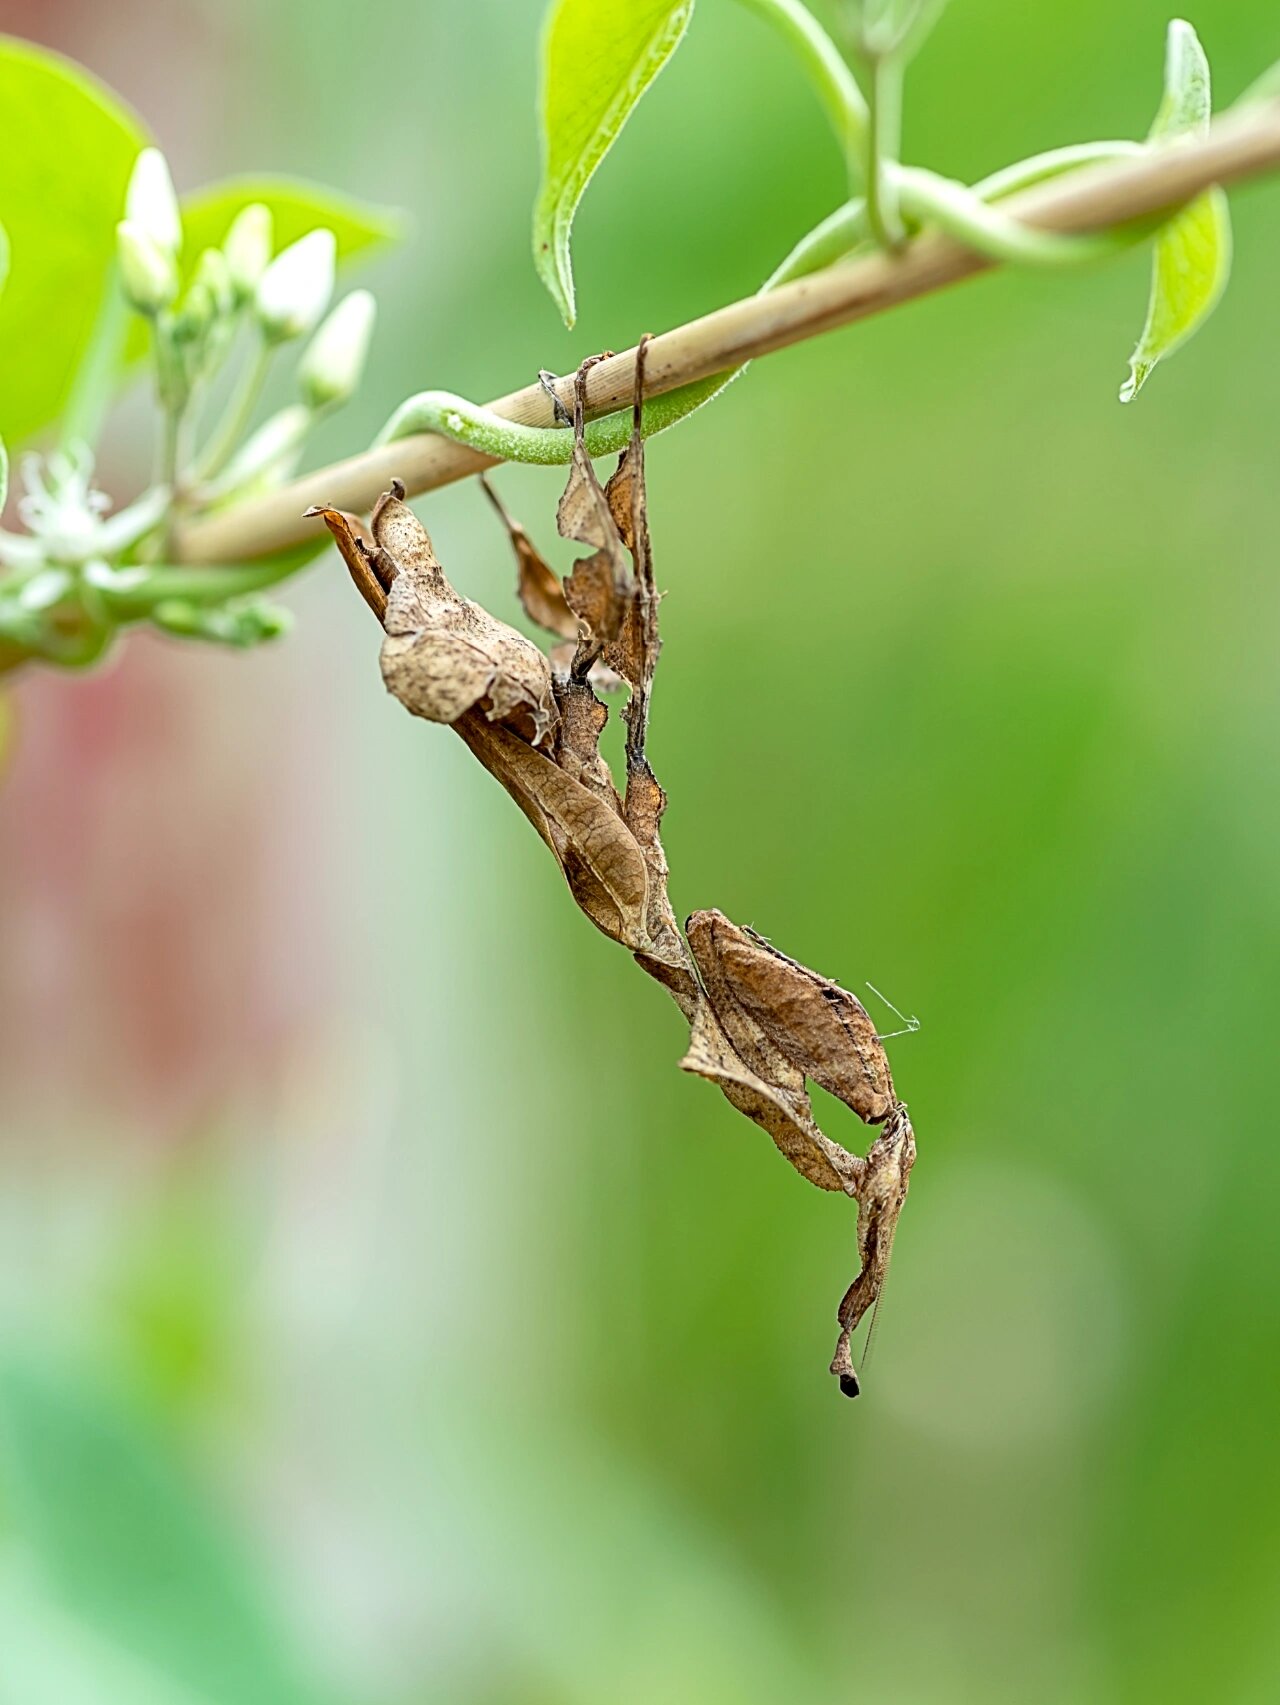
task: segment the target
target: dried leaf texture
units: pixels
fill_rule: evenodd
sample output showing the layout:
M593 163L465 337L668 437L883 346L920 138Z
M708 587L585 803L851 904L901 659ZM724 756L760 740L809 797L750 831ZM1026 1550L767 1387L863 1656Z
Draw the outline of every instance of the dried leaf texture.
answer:
M589 667L600 659L621 678L629 679L626 670L617 666L618 641L632 606L631 588L618 585L613 560L609 552L602 550L577 561L564 583L564 595L575 620L575 630L580 636L570 673L583 680Z
M716 910L694 913L687 925L690 943L708 991L734 1041L751 1053L776 1052L799 1072L838 1097L866 1122L879 1124L897 1104L888 1059L869 1014L854 995L776 950L756 932L736 925Z
M615 807L564 772L551 759L506 728L491 723L472 710L454 725L474 754L515 799L557 859L578 905L601 931L633 951L647 946L647 870L641 852Z
M813 1120L807 1095L767 1081L749 1069L720 1025L710 1005L704 1002L694 1015L689 1049L681 1063L682 1069L716 1082L732 1105L767 1131L781 1153L804 1178L821 1189L857 1194L863 1162L826 1137Z
M843 1298L838 1311L839 1336L830 1371L838 1377L845 1395L858 1396L859 1386L852 1362L851 1337L867 1311L878 1301L885 1284L898 1221L907 1196L910 1174L916 1158L916 1138L905 1106L896 1105L867 1155L857 1193L859 1206L858 1235L860 1271Z
M584 694L596 705L587 683L603 669L630 686L630 698L623 713L627 726L627 783L621 812L643 855L649 875L646 947L636 955L642 967L666 986L691 1021L701 1000L697 979L668 898L668 868L659 833L666 800L645 753L649 694L658 653L657 602L653 590L644 484L644 454L638 405L635 412L633 437L607 487L602 487L583 443L584 380L589 364L579 371L575 394L575 449L566 486L556 514L561 536L595 547L591 556L579 560L564 585L565 598L581 628L567 687L559 690L563 724L558 761L596 789L603 789L598 743L605 719L603 707L584 712ZM643 343L637 365L638 387L643 385Z
M622 816L622 804L608 766L599 750L599 742L609 715L607 707L597 698L588 684L570 679L555 681L555 692L560 715L554 752L555 762L568 774L609 803L618 815Z
M639 584L628 548L633 536L632 527L619 528L617 512L643 506L643 452L637 423L631 448L622 458L608 489L602 487L584 444L585 378L591 362L579 370L575 392L575 444L568 479L557 510L557 528L563 538L590 546L593 554L576 562L564 585L565 598L581 626L571 673L575 679L584 679L598 660L637 691L644 666L643 612ZM643 383L643 343L637 365L637 383ZM638 469L638 485L630 472L623 475L629 459L632 470Z
M480 475L480 484L506 527L517 562L517 595L526 615L537 625L563 640L576 642L579 631L577 619L568 605L560 579L533 543L524 527L510 515L488 480Z
M372 534L359 516L321 505L305 510L305 518L321 517L329 529L357 588L380 622L384 620L387 606L387 589L375 571L373 563L375 548Z
M669 869L660 836L660 825L668 801L645 758L630 763L623 811L625 820L644 858L649 877L647 923L649 942L646 950L636 955L639 965L667 988L692 1024L703 998L687 945L679 929L668 895Z
M579 372L575 406L575 444L566 485L558 504L556 518L557 530L562 538L610 553L615 561L620 578L624 580L630 574L626 558L621 552L622 542L604 489L601 485L583 439L585 368Z
M550 667L543 653L530 641L457 592L445 577L425 528L406 504L388 493L374 512L372 527L375 544L394 563L395 573L387 601L381 663L385 685L412 713L436 722L454 724L473 707L535 746L549 740L557 720Z
M637 352L637 398L633 441L603 488L583 445L584 368L576 388L575 452L557 517L561 535L590 547L563 584L486 484L517 554L519 599L528 617L574 647L567 671L555 670L537 646L457 592L445 576L426 531L395 488L380 500L369 527L338 510L320 509L362 594L385 624L381 669L388 687L413 713L451 726L516 802L552 852L581 911L667 989L689 1021L691 1035L682 1067L715 1083L734 1107L766 1131L789 1163L815 1187L857 1197L859 1272L839 1307L839 1336L831 1369L849 1396L859 1390L851 1333L880 1296L916 1150L911 1123L895 1092L885 1050L869 1014L853 994L774 949L764 938L711 909L693 913L682 935L671 906L661 828L667 801L645 751L651 698L660 645L640 428L644 343ZM830 1090L866 1123L883 1125L864 1160L828 1138L814 1119L807 1083ZM591 686L605 670L626 684L626 784L621 795L599 747L609 714Z
M637 505L644 505L646 501L643 467L643 442L638 440L640 447L636 454L630 449L622 451L616 468L605 489L606 500L620 539L629 551L635 551L634 513Z
M906 1108L895 1098L886 1055L868 1014L854 996L777 951L753 931L735 925L718 910L693 913L685 928L715 1022L697 1025L685 1068L715 1079L734 1105L768 1130L781 1152L801 1174L822 1188L843 1189L858 1198L859 1271L838 1309L839 1337L831 1368L846 1395L857 1396L860 1388L852 1357L852 1333L883 1290L895 1231L915 1157L915 1139ZM866 1122L885 1124L864 1161L833 1144L813 1121L806 1077L832 1091Z

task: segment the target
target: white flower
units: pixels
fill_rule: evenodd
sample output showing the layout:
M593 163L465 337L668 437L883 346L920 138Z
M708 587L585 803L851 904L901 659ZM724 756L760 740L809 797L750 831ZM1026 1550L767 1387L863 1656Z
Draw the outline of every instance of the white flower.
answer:
M130 304L143 314L152 315L171 304L176 296L179 282L177 266L173 255L167 252L138 224L125 220L116 225L117 253L124 292Z
M266 336L273 341L282 341L304 335L318 323L332 295L336 262L336 241L332 230L320 228L310 232L286 248L268 265L257 286L255 305L257 317Z
M261 203L253 203L243 208L233 221L224 240L223 249L234 289L240 301L246 301L252 297L271 259L273 240L273 217L269 207Z
M173 259L181 252L183 237L180 210L167 163L158 148L150 147L140 153L133 168L126 195L125 220L145 233L160 250Z
M298 377L304 399L314 409L346 401L355 391L360 383L377 315L377 304L371 292L362 289L351 292L331 312L317 331L299 364Z

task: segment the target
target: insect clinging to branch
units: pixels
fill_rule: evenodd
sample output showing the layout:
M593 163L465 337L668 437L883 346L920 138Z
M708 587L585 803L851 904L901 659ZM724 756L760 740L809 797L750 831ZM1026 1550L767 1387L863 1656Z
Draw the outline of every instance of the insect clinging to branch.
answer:
M856 1199L859 1270L838 1308L838 1337L831 1368L846 1396L859 1394L851 1336L880 1297L917 1147L906 1107L896 1094L882 1038L858 997L781 953L761 936L713 910L695 911L680 930L671 903L660 831L667 800L648 760L646 742L660 644L640 426L644 344L638 355L633 435L608 483L601 485L584 442L584 365L575 390L573 461L556 517L561 535L589 548L562 582L500 505L518 561L518 593L527 615L559 641L550 654L452 588L400 485L383 494L367 528L354 516L327 507L309 511L330 526L355 583L383 627L382 670L387 687L412 713L452 727L524 812L552 853L580 910L668 990L691 1026L683 1069L715 1082L733 1106L767 1131L785 1158L809 1183ZM879 1131L864 1159L826 1136L814 1118L806 1081L819 1084ZM627 686L625 783L620 792L599 748L609 710L596 692L607 683Z

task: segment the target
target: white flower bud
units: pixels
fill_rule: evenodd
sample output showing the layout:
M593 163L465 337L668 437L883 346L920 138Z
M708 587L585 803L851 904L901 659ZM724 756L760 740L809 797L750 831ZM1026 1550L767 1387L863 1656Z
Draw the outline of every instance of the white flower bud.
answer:
M336 262L336 241L332 230L318 227L286 248L271 261L258 284L255 303L256 314L265 335L272 341L283 341L306 334L318 323L332 295Z
M344 402L352 396L360 383L377 315L377 304L371 292L363 289L351 292L333 309L315 334L299 365L298 378L304 400L314 409Z
M173 337L179 343L196 343L208 333L217 315L217 305L213 295L207 284L198 279L190 286L174 314L171 327Z
M141 226L127 220L117 224L117 254L125 297L139 312L151 316L172 303L176 296L179 280L175 258L153 240Z
M183 236L179 206L165 158L157 148L151 147L140 152L133 169L126 194L125 220L138 228L164 253L174 260L181 251Z
M235 302L235 293L229 267L225 256L220 249L208 248L201 253L194 275L193 287L199 287L208 292L216 317L231 313Z
M269 207L261 203L254 203L243 208L233 221L224 240L223 248L231 279L238 301L248 301L253 295L271 259L273 240L273 216Z

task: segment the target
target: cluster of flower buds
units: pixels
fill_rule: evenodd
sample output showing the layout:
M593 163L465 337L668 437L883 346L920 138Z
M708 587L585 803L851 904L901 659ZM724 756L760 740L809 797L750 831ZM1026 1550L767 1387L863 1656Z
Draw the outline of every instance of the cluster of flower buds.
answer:
M140 153L127 190L125 216L116 229L120 278L128 302L154 324L161 399L169 410L184 411L196 388L222 366L241 320L252 322L262 354L315 332L297 370L302 401L244 444L223 441L201 470L208 479L233 469L242 478L286 477L316 414L349 400L360 383L376 318L376 302L367 290L352 291L324 318L333 294L337 256L336 235L326 227L309 231L275 254L272 210L258 202L240 209L219 248L206 248L198 257L186 287L182 288L183 223L169 168L160 150L149 148ZM214 495L224 500L228 482L221 478Z
M118 512L92 484L93 458L86 447L23 462L27 493L17 507L26 532L0 534L0 667L14 648L63 664L86 663L101 655L120 626L143 619L170 633L245 646L276 636L286 624L285 612L251 599L254 570L185 571L165 563L175 521L281 482L293 473L316 419L351 398L360 383L376 319L376 301L367 290L355 290L332 307L338 246L333 230L314 228L276 252L272 210L260 202L239 209L220 244L185 259L183 217L166 160L158 149L146 148L135 162L115 239L119 278L125 300L151 324L159 401L166 416L161 476L137 502ZM310 337L296 372L297 398L254 430L254 414L269 362L282 345ZM223 416L206 435L199 431L199 410L234 357L241 357L239 374L217 389L225 398ZM0 508L8 473L0 444Z

